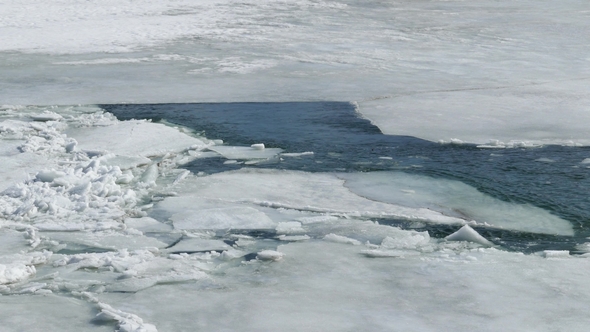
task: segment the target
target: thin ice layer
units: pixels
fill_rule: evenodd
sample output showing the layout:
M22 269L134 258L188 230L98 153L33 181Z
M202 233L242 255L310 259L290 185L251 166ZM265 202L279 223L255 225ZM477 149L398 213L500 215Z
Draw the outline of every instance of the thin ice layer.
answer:
M430 222L463 224L465 220L453 217L449 217L425 208L409 208L397 205L372 201L354 194L343 186L344 181L331 174L310 173L290 171L283 171L248 169L243 169L238 171L221 173L201 178L195 178L185 183L183 190L193 196L213 200L222 200L230 202L262 207L283 208L314 212L323 212L373 218L380 217L389 217ZM168 198L159 204L166 210L176 210L165 206L185 199L184 198ZM202 220L213 220L211 216L218 215L216 210L214 214L209 214ZM189 218L184 216L185 212L180 211L181 218ZM183 206L189 207L189 198ZM200 199L194 201L199 204ZM194 216L195 221L200 219Z
M272 158L279 154L283 150L276 148L267 148L257 149L253 147L247 147L225 146L213 146L208 149L218 153L227 159L267 159Z
M346 181L346 187L358 195L379 201L414 207L426 207L450 215L491 225L495 227L538 233L566 235L573 235L573 227L569 222L554 215L543 209L526 204L509 203L489 196L468 185L461 182L399 172L373 172L369 173L354 173L338 175Z
M154 214L158 215L162 214L169 215L169 219L173 221L174 228L180 230L211 229L227 229L231 228L242 229L268 229L276 227L276 223L271 220L266 214L252 207L228 202L224 203L220 203L217 199L208 200L202 198L197 195L188 195L190 196L173 197L167 198L163 201L157 204Z

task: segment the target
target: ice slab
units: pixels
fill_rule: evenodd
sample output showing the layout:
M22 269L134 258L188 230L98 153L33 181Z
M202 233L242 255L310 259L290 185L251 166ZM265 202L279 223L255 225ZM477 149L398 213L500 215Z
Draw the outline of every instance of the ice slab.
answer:
M87 128L72 128L66 131L68 136L76 139L79 149L84 150L99 151L103 151L121 156L140 157L160 156L170 152L178 152L187 149L192 146L200 146L204 147L205 143L198 139L187 135L173 128L160 124L137 120L120 122L110 126L95 127Z
M284 255L285 254L278 251L270 250L264 250L262 251L257 253L256 258L263 261L278 261L282 259L283 259Z
M325 242L326 241L338 243L342 243L356 245L360 245L361 243L360 241L343 236L338 235L331 233L324 237Z
M254 208L237 204L222 204L216 199L208 200L194 195L190 196L169 197L158 203L155 207L154 214L169 214L175 229L183 230L204 229L274 229L277 225L266 214Z
M191 253L195 252L218 251L222 251L232 249L229 245L224 242L220 240L207 239L193 238L184 238L178 243L171 247L166 249L165 252L176 253Z
M278 148L263 148L249 147L227 146L216 146L218 145L207 148L220 154L227 159L234 160L265 159L269 159L274 157L278 155L283 150Z
M213 200L221 200L251 204L255 206L290 209L312 212L339 214L343 214L373 218L388 217L441 223L462 224L466 221L459 218L446 216L440 213L424 208L410 208L397 205L373 201L354 194L344 187L344 181L333 174L310 173L291 171L281 171L258 169L244 169L235 171L216 174L206 177L192 179L184 183L179 191L191 192L192 195Z
M445 214L483 223L496 227L529 232L566 235L573 235L573 226L569 222L554 215L540 208L525 204L518 204L505 202L482 193L474 188L461 182L396 172L373 172L369 173L340 174L339 177L346 180L346 187L358 195L383 202L393 203L413 207L424 207L438 211Z
M123 248L130 250L133 250L147 248L164 248L169 245L154 238L140 235L133 235L113 233L109 233L103 234L99 233L77 232L48 232L43 234L53 240L65 243L83 245L88 247L112 250L117 250Z

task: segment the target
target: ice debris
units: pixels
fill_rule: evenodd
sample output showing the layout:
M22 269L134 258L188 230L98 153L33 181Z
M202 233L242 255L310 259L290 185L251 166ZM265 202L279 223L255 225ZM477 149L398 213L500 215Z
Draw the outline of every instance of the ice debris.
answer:
M445 237L446 240L451 241L467 241L477 243L486 246L493 246L493 244L478 233L472 228L468 225L465 225L457 231Z
M264 250L259 252L258 252L256 257L258 260L265 261L277 261L281 260L284 256L284 254L278 251L270 250Z
M324 240L327 241L337 243L349 244L354 245L361 245L361 242L357 240L343 236L338 235L331 233L325 236L324 235Z

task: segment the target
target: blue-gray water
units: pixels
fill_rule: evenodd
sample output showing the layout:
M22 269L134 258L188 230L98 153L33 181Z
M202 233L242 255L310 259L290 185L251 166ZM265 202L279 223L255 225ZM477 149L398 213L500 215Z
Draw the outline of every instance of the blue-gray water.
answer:
M480 149L473 145L444 145L406 136L385 135L367 120L362 118L350 103L342 102L287 103L142 104L100 105L120 119L150 119L156 122L162 120L192 128L211 139L223 139L226 144L248 146L253 143L262 142L268 147L277 147L289 152L314 151L313 156L277 159L251 167L299 170L311 172L362 172L394 170L462 181L489 195L508 202L527 203L540 207L571 222L575 230L575 237L563 237L481 228L476 229L492 241L509 249L529 252L547 249L567 249L575 253L574 246L585 241L590 234L590 198L585 191L590 187L590 169L579 163L590 156L590 148L584 147L547 146L538 148ZM224 165L225 158L206 158L183 166L190 171L213 173L240 168L237 164ZM429 231L431 236L443 237L456 230L456 226L427 225L424 229ZM406 223L396 220L380 220L380 223L406 227ZM392 157L392 161L378 157ZM543 158L553 162L542 162Z

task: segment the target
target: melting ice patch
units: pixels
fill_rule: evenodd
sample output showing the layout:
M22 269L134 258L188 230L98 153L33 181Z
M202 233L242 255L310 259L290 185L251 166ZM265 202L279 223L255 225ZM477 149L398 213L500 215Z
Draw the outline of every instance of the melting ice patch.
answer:
M407 174L399 172L372 172L370 173L360 173L342 174L338 176L346 180L346 187L358 195L374 200L399 204L412 207L425 207L442 213L469 221L473 220L486 225L514 230L552 234L567 235L573 235L572 224L540 208L525 204L508 203L484 194L472 187L461 182L443 179L437 179L425 176Z

